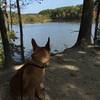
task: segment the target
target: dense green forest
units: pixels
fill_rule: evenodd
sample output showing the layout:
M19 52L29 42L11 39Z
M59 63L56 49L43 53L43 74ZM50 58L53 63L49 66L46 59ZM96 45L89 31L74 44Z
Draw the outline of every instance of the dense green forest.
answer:
M25 23L29 23L42 22L40 23L49 22L53 22L51 21L55 22L54 21L60 22L67 21L79 21L81 17L82 5L78 5L74 6L70 6L53 9L50 9L44 10L36 14L22 14L22 22ZM17 18L18 20L16 13L13 12L12 14L13 18L13 23L15 23L13 24L18 23L18 22Z

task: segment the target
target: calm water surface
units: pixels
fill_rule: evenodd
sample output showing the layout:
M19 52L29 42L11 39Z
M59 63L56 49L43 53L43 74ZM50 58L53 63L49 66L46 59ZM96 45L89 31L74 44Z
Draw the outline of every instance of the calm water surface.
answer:
M39 46L44 46L46 43L48 39L49 36L50 38L51 52L55 53L56 52L60 52L64 50L65 48L69 48L73 46L75 43L77 39L80 25L79 23L72 22L69 22L65 23L45 23L29 24L24 24L23 27L24 44L25 50L24 49L25 53L25 56L30 56L32 51L31 40L33 38L34 38ZM16 36L19 37L20 37L19 30L19 26L17 25L13 25L13 28L16 33ZM20 44L19 40L18 38L15 42L15 44Z

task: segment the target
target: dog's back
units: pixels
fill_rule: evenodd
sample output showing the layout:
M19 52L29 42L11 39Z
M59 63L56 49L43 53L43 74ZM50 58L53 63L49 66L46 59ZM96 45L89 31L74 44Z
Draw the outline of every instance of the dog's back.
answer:
M32 55L32 60L29 62L25 64L24 65L24 66L17 71L17 72L12 78L10 82L10 89L12 97L15 100L20 100L19 97L20 99L22 95L23 97L26 96L30 99L28 100L34 100L35 96L35 93L38 97L43 98L39 95L41 95L41 89L40 85L43 80L45 72L45 68L46 64L48 64L50 57L50 52L49 54L50 48L50 39L48 39L48 41L46 45L44 46L46 47L38 47L38 46L35 41L36 40L32 39L32 44L34 53Z

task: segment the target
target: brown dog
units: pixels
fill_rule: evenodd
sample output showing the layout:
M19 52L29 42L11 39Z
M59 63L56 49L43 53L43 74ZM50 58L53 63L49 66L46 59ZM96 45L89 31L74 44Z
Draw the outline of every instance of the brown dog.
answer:
M11 95L13 99L14 100L25 100L22 98L28 98L28 100L35 100L35 96L36 96L41 100L45 100L45 97L42 92L40 85L43 81L43 80L45 73L45 68L48 63L50 59L50 38L48 38L48 40L47 44L43 47L39 47L35 41L36 40L32 39L33 52L34 52L32 55L32 61L31 61L27 63L17 71L17 72L12 78L10 82L10 87Z

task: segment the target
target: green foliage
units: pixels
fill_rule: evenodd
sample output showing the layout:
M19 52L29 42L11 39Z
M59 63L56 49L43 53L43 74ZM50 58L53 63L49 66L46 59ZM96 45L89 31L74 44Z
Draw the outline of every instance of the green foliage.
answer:
M10 49L13 49L12 45L13 47L13 44L11 40L15 40L16 36L15 38L15 32L14 31L10 32L11 31L7 32L7 33L9 40L10 45ZM0 34L0 64L2 64L4 59L3 49L1 36Z
M15 32L13 31L9 32L11 31L8 32L9 39L13 39L15 36Z
M11 39L15 39L15 32L14 31L10 31L6 34L8 34L9 41Z
M49 9L41 11L39 14L43 15L47 15L52 19L63 19L65 21L68 19L72 19L72 20L76 19L80 19L81 15L82 5L78 5L76 6L71 6L63 7L55 9L51 10L53 9Z

